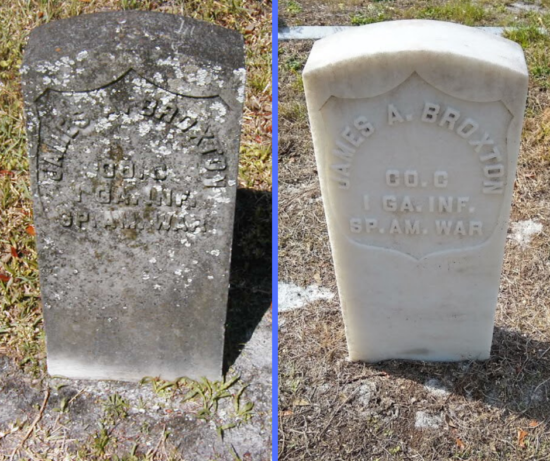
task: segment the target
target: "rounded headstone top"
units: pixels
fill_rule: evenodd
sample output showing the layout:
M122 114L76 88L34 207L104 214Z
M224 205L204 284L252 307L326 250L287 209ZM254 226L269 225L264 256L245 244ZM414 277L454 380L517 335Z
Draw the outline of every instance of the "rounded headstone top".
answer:
M315 94L308 97L309 103L320 109L330 96L345 98L375 97L397 87L415 73L430 84L444 92L464 100L482 102L502 100L509 107L521 101L528 82L528 73L523 52L520 46L514 42L471 27L446 22L426 20L405 20L378 23L350 29L319 40L314 45L303 72L306 95L314 89Z
M29 100L33 100L48 88L60 91L83 91L97 88L110 83L132 69L147 78L152 79L158 74L167 75L165 84L169 86L168 81L172 81L170 90L197 96L208 96L218 92L219 85L212 85L202 79L200 72L210 70L224 75L221 79L227 82L236 70L244 74L243 38L238 32L187 17L157 12L129 11L116 11L82 15L45 24L32 31L25 54L21 73L31 77L34 72L45 78L43 84L23 88ZM191 75L191 67L196 69L195 75ZM40 83L39 78L30 78Z
M315 43L303 73L310 74L329 66L333 66L359 59L403 52L410 53L427 53L448 54L481 61L526 75L527 69L522 49L517 43L472 27L447 22L428 20L398 20L367 25L342 31L320 40Z
M235 67L241 66L241 61L232 62L233 58L239 60L239 54L234 52L235 47L239 48L243 41L241 34L233 30L187 17L167 13L143 11L109 11L82 15L51 22L38 27L31 32L26 59L39 59L41 54L50 55L52 50L61 47L60 53L69 52L73 49L86 47L93 49L105 43L107 37L120 42L120 48L135 47L135 42L131 39L140 38L143 51L147 51L147 47L159 46L166 42L173 44L175 50L196 54L207 60L226 63ZM129 39L128 47L124 42Z

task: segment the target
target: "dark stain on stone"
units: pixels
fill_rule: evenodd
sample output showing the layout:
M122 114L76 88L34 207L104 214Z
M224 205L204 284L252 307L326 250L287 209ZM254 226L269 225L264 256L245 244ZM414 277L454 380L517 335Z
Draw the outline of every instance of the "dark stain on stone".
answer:
M113 145L109 150L108 155L110 159L118 163L122 161L124 157L124 153L122 147L119 145Z
M128 228L130 229L123 229L122 232L123 234L127 239L136 240L138 236L137 231L134 229Z
M426 355L426 356L430 354L430 350L426 348L418 348L409 350L403 352L403 355L409 355L413 356Z

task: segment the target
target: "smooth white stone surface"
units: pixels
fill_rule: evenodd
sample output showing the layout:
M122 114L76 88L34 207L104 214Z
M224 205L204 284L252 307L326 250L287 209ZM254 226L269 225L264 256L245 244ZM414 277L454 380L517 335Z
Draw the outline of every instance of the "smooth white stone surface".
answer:
M286 27L278 29L278 40L317 40L334 34L354 28L357 26L295 26L293 27Z
M327 37L336 33L356 28L358 26L294 26L292 27L283 27L278 30L278 40L282 41L287 40L316 40ZM504 31L515 30L515 27L509 27L505 28L501 27L477 27L477 29L494 35L501 36L503 35ZM546 33L545 28L538 28L539 32Z
M393 358L441 361L489 358L501 268L528 84L527 70L522 50L517 44L472 28L449 23L416 20L388 22L355 28L315 42L304 71L304 85L351 360L377 361Z

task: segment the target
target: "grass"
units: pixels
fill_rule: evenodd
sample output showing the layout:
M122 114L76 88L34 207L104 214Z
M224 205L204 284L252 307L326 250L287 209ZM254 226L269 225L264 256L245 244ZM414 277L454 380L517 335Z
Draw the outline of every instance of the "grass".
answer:
M468 25L492 26L530 25L540 14L536 11L515 9L511 6L512 2L501 0L394 0L371 1L353 0L345 2L334 0L301 0L298 9L294 6L294 0L282 0L279 4L279 22L288 26L311 25L363 25L387 20L404 19L429 19L455 22ZM538 6L548 5L548 2L534 3Z
M270 3L246 0L14 0L0 2L0 357L7 356L30 379L45 380L45 340L40 299L40 293L28 169L27 150L19 70L28 35L33 28L51 21L82 14L106 10L135 9L181 14L237 30L245 37L247 80L239 169L239 186L268 195L271 189L271 14ZM174 454L147 453L129 449L126 454L117 448L116 436L103 427L94 436L77 448L78 459L176 459ZM257 245L257 239L265 239L265 230L254 227L253 220L248 230L258 238L246 240L240 252L266 261L270 255ZM126 411L125 401L114 394L103 403L108 419L117 421ZM249 421L252 409L247 407L248 401L238 409L235 419L239 424ZM70 398L57 403L57 413L64 417L71 412ZM185 390L168 386L158 391L167 398L174 398ZM35 431L33 437L49 446L50 442L44 426ZM216 408L210 408L212 418L216 417ZM33 459L51 459L46 455ZM5 451L0 447L0 461ZM265 207L267 201L263 200L259 206ZM152 385L165 386L155 381Z
M303 12L298 16L285 18L291 25L304 24L346 25L357 14L373 18L381 12L391 19L427 17L480 25L507 25L520 27L506 35L524 47L530 75L530 86L511 218L512 222L532 219L543 224L543 231L525 248L511 240L507 241L491 359L487 361L454 364L387 362L374 365L348 362L343 321L337 296L332 301L317 301L304 308L280 314L283 323L279 332L279 459L368 460L541 460L550 458L550 302L550 243L548 229L550 222L550 117L548 36L539 32L539 27L549 28L550 12L533 13L511 13L503 2L410 1L343 3L334 1L312 2L302 0ZM280 103L279 168L279 276L281 281L305 287L316 284L337 293L335 278L308 124L295 114L307 114L299 76L312 46L310 41L283 42L279 49ZM415 427L416 416L422 412L429 418L440 418L439 429L419 429ZM428 385L434 381L446 389L446 393L436 393Z
M519 27L519 28L506 31L504 35L507 38L516 42L521 45L523 49L530 49L537 44L546 42L546 34L542 33L538 27L532 26L526 27Z
M108 417L114 420L120 418L124 418L128 416L128 412L129 405L127 401L122 398L119 394L116 393L110 396L109 396L107 400L103 403L103 407L105 412Z
M302 8L300 4L297 2L293 0L289 0L287 3L286 10L289 14L295 15L302 12Z
M528 63L530 74L530 78L541 88L547 89L549 84L548 78L550 75L550 60L548 56L547 50L550 43L550 37L546 34L541 32L541 29L549 30L550 22L550 13L532 18L531 24L526 26L520 27L514 30L510 30L506 32L505 36L521 45L525 51L526 59Z
M475 25L483 22L487 17L486 9L480 4L468 0L466 1L457 0L433 6L428 6L418 10L414 13L418 19L429 19L456 22L467 25Z

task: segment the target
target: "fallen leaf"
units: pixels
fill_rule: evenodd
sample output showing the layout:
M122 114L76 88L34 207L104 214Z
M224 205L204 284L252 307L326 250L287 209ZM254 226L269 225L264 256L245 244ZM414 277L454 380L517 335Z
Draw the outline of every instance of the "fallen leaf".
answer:
M30 235L35 236L36 234L34 226L30 225L26 228L26 232Z
M298 399L300 400L295 400L293 403L294 406L309 406L310 404L310 403L303 399Z
M461 450L465 448L465 444L464 443L461 439L457 438L456 439L456 443L457 445Z
M517 442L519 447L524 448L525 446L525 438L528 434L527 432L521 429L518 429L518 440Z
M12 278L8 275L4 274L0 274L0 281L5 282L5 283L9 281Z
M539 422L534 420L532 420L529 424L530 427L533 428L537 427L539 424Z
M280 412L280 416L290 416L294 414L293 411L289 410L284 411Z
M11 254L14 258L18 258L19 257L17 249L15 247L11 247Z

